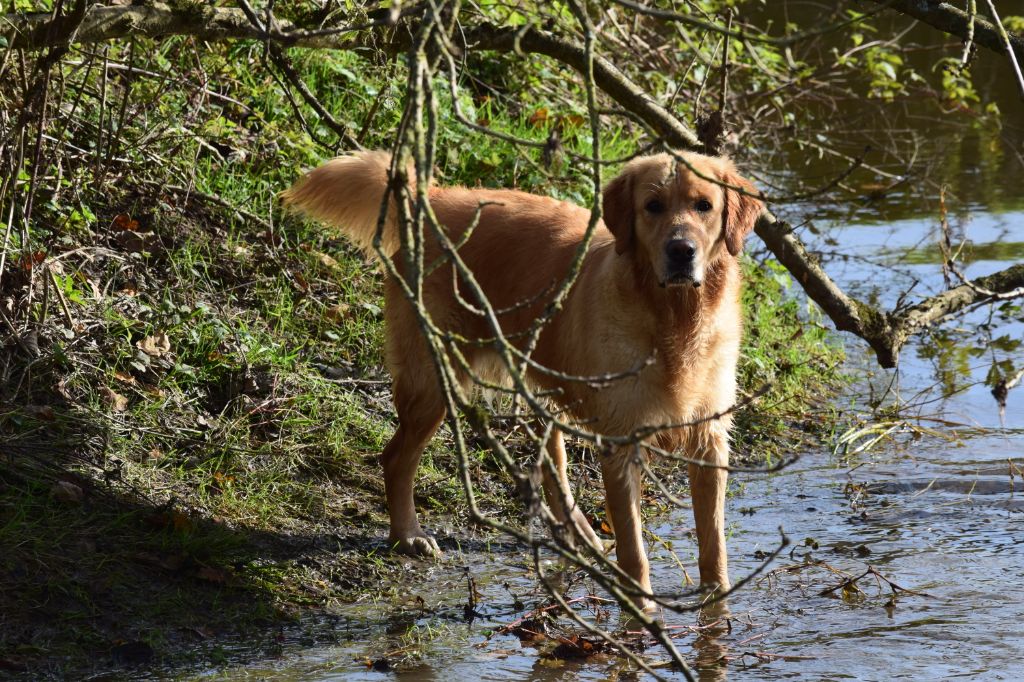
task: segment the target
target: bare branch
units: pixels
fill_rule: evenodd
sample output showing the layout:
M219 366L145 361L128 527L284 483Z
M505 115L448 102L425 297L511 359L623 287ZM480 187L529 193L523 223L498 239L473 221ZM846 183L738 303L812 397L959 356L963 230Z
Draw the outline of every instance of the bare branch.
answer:
M282 45L316 48L345 49L351 44L346 35L369 28L394 23L387 10L371 12L366 21L350 25L311 29L296 26L286 21L280 21L268 27L252 22L243 8L221 7L201 3L172 6L158 1L149 4L117 5L110 6L92 5L81 18L75 13L55 17L50 13L7 13L0 22L0 35L7 36L9 48L33 51L71 43L86 44L121 38L128 36L162 38L173 35L186 35L205 40L256 39L272 40Z
M984 18L970 14L948 2L941 2L914 0L871 0L877 4L883 4L894 10L919 20L946 33L968 40L972 36L975 43L999 54L1007 54L1009 44L1019 61L1024 60L1024 38L1009 33L1005 42L998 28Z
M895 332L902 337L901 342L908 336L968 307L993 300L1000 300L1024 296L1024 263L1020 263L986 277L980 277L920 302L891 317Z

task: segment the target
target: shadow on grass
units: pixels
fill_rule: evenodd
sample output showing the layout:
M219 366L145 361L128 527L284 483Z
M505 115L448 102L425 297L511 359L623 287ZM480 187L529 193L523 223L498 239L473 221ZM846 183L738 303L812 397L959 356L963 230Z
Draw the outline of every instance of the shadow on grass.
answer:
M373 572L387 568L365 558L378 547L360 528L349 528L350 534L306 532L269 532L229 526L200 512L181 509L173 498L160 506L69 450L56 448L38 435L11 442L10 435L0 449L0 677L51 678L85 675L127 675L141 669L190 667L199 664L271 657L280 649L281 630L311 612L331 618L332 604L367 584Z

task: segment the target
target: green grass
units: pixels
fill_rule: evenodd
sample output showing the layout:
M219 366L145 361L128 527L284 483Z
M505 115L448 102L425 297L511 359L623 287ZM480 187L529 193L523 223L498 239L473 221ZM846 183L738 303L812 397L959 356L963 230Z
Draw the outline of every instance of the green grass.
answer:
M68 252L55 272L67 313L31 267L5 270L0 295L26 301L15 317L40 329L42 356L35 361L18 354L0 408L0 451L13 465L0 473L0 579L12 587L0 592L0 658L62 672L102 669L119 643L144 641L162 658L195 648L196 631L215 644L195 655L216 661L220 641L373 585L398 566L377 541L385 527L377 456L394 428L386 377L382 367L382 281L378 270L325 228L280 215L274 198L306 169L333 154L334 134L302 105L313 134L302 127L281 88L259 64L259 47L242 43L195 52L186 40L170 39L138 53L141 69L206 73L204 82L242 105L202 97L197 91L141 77L112 85L111 102L126 95L129 113L106 163L58 149L66 157L59 186L48 187L26 243L17 233L9 264L42 250L51 259ZM802 433L821 433L819 395L838 380L839 353L815 319L787 291L786 279L777 264L747 262L747 335L741 373L744 391L771 386L756 408L739 414L738 448L742 457L762 462L790 449ZM546 167L539 152L452 125L441 127L439 182L517 188L588 204L593 199L586 166L563 154ZM307 84L354 134L366 128L368 148L388 145L400 114L401 66L375 65L349 53L291 53ZM578 108L529 89L517 93L521 107L498 95L504 80L517 81L496 59L494 91L463 83L457 97L469 117L489 128L544 143L554 120L561 120L564 149L587 154L591 144ZM425 455L419 502L428 517L464 518L465 503L443 432ZM485 507L497 513L518 513L510 483L487 452L479 451L473 466ZM85 96L62 141L93 150L100 101ZM639 129L609 129L602 143L604 158L625 157L637 148ZM248 219L194 194L190 198L166 185L191 186L259 218ZM82 484L82 500L63 502L53 487L67 475ZM149 355L139 347L166 334L168 350ZM110 46L110 59L126 58L125 46ZM68 80L83 79L82 71L65 67ZM594 510L600 501L587 495L584 508Z
M829 399L846 379L842 369L843 354L840 343L825 327L820 311L793 295L791 278L782 266L770 258L757 263L746 260L744 267L746 280L743 298L745 317L745 331L738 374L741 391L749 395L764 391L751 407L738 411L736 428L738 457L749 462L769 464L828 438L838 419L837 411Z

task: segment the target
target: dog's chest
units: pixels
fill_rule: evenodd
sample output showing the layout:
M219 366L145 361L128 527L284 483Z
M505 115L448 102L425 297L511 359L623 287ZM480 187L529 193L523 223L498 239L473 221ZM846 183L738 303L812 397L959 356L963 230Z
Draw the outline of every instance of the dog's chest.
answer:
M737 339L727 338L715 328L706 327L671 336L610 333L590 340L601 347L601 372L607 377L601 382L557 381L563 399L558 401L591 429L609 435L624 435L644 426L684 423L722 408L722 403L730 404L734 393L734 368ZM594 371L584 372L582 368L573 368L570 374L598 378Z

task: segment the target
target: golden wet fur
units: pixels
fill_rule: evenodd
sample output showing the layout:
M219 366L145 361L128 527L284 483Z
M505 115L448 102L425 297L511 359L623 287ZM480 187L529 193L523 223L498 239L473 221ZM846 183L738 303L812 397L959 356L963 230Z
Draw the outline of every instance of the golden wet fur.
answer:
M604 223L599 225L578 277L561 310L543 330L532 357L543 366L572 377L619 374L653 360L636 373L600 388L533 369L528 378L589 429L608 436L626 435L643 426L688 423L726 410L735 403L735 373L741 333L739 252L761 209L759 201L709 179L754 191L727 159L684 153L682 164L666 153L631 160L603 191ZM458 252L497 311L504 335L516 342L543 311L555 286L566 274L588 224L590 211L568 203L517 191L433 186L429 191L430 204L452 240L457 242L480 209L479 224ZM391 541L400 552L436 554L438 545L420 528L413 501L414 479L421 453L445 416L445 405L430 354L411 307L396 281L386 282L386 361L392 376L399 427L382 454ZM366 249L372 244L388 180L389 154L364 151L335 159L310 172L283 196L288 205L336 227ZM601 460L609 520L615 531L618 564L646 590L651 588L641 526L641 477L632 448L624 448ZM700 577L703 584L725 588L729 585L724 530L725 470L689 465L699 550ZM436 324L469 339L493 337L486 319L458 299L475 300L462 282L456 296L450 263L434 271L423 284L424 300ZM730 416L663 431L658 444L681 448L687 456L713 464L727 465ZM545 477L545 493L552 512L584 541L600 548L599 540L572 500L560 432L547 445L559 475ZM468 345L462 350L474 371L490 376L502 365L491 348ZM382 235L389 254L399 248L393 202ZM424 262L431 263L440 255L435 239L426 238Z

